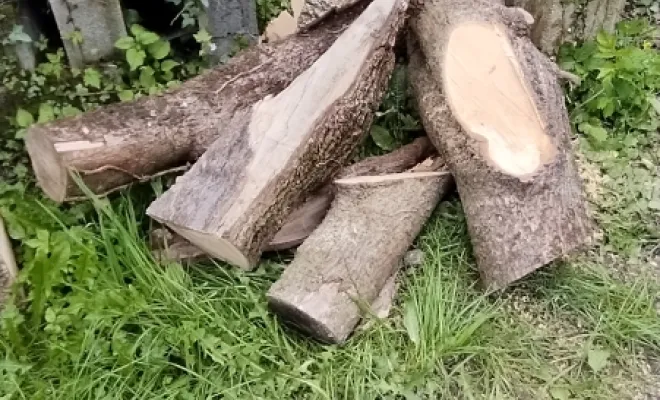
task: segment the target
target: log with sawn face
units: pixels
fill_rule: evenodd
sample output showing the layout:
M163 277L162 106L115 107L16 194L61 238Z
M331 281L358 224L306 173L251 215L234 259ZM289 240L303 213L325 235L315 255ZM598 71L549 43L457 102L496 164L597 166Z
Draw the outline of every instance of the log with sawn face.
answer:
M133 182L147 180L155 175L178 171L201 156L227 125L231 125L234 118L244 115L254 104L265 96L277 94L314 63L334 42L342 29L350 24L364 8L363 4L325 20L314 29L302 35L293 35L280 42L256 46L239 53L226 64L215 68L185 82L178 87L159 95L148 96L132 102L111 104L78 116L31 127L26 136L26 146L39 185L48 197L58 202L79 198L84 194L72 179L70 173L79 173L84 183L94 194L107 194Z
M571 150L570 127L562 90L558 83L556 66L533 45L528 36L532 17L521 9L505 7L497 0L436 0L424 3L411 19L412 34L409 44L411 54L410 73L423 124L429 136L446 160L455 179L466 218L474 252L484 285L490 289L499 289L585 244L589 241L593 226L587 215L582 185Z
M254 268L264 248L282 225L289 213L303 202L305 196L332 177L346 164L366 135L385 90L394 65L393 49L396 36L404 21L408 0L374 0L313 65L276 96L269 96L222 128L219 137L189 171L147 209L148 215L171 229L212 256L247 270Z

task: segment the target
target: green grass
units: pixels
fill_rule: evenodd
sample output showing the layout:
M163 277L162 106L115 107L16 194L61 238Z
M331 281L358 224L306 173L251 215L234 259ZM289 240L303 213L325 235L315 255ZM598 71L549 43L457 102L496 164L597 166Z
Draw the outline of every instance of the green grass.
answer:
M644 278L629 284L620 283L606 270L587 261L553 266L543 270L500 295L485 297L480 290L460 204L453 198L442 203L416 243L426 254L424 265L405 272L393 315L357 332L346 346L326 346L315 343L282 325L266 308L264 294L283 266L271 259L253 273L242 273L215 263L184 268L179 265L158 265L150 255L143 234L143 210L126 196L112 202L96 201L96 217L87 216L85 229L69 228L47 204L42 207L44 222L51 214L50 237L46 258L47 268L38 286L46 292L41 309L32 293L28 311L6 310L0 343L3 353L1 390L15 398L76 399L300 398L321 399L429 398L535 398L551 392L558 398L569 392L576 398L607 398L635 386L635 381L625 381L636 372L636 367L621 362L636 358L639 350L657 351L660 344L660 324L654 305L657 288ZM40 243L28 242L22 256L38 269ZM597 372L589 367L588 356L599 351L607 356L607 365ZM3 208L5 215L21 215L20 205ZM24 207L36 206L26 201Z

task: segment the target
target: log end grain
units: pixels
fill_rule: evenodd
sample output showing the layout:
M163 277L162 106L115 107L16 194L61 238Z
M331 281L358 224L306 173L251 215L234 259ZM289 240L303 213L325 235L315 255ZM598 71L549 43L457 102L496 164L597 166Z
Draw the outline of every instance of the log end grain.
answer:
M67 190L71 184L70 180L70 176L63 162L61 154L57 151L54 143L44 134L37 127L27 133L25 140L27 150L38 184L48 197L54 201L60 203L66 199L67 195Z

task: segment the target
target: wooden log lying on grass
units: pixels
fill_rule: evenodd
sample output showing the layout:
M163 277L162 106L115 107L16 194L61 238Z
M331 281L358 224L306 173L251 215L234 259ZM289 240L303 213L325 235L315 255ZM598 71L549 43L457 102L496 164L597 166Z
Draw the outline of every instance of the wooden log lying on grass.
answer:
M267 293L269 307L287 323L323 342L330 343L343 343L361 319L363 307L369 307L376 300L388 281L397 271L400 262L441 198L450 187L453 178L445 171L408 172L378 176L362 176L337 180L338 193L324 221L299 248L293 261Z
M386 87L394 65L393 48L396 36L405 19L407 0L374 0L365 10L320 58L285 90L256 104L251 111L221 129L219 137L197 162L167 191L149 206L147 213L150 217L167 226L210 255L246 270L254 268L264 248L282 226L289 214L303 202L306 196L334 176L346 164L366 135Z
M2 217L0 217L0 310L2 310L11 290L12 286L16 280L18 273L18 269L12 247L6 231Z
M477 262L485 288L499 289L583 245L589 241L593 225L587 216L582 186L569 143L570 127L562 90L557 82L556 67L528 39L528 14L508 8L495 1L473 0L436 0L424 4L410 21L416 38L408 43L411 50L410 73L423 124L429 136L446 160L455 179L464 210Z
M291 214L284 225L264 249L265 252L286 250L300 245L317 227L322 222L335 195L335 188L333 183L329 183L310 195L303 205ZM340 178L381 175L402 172L416 165L432 155L436 151L427 136L423 136L389 153L379 156L368 157L343 169L339 175ZM154 240L152 245L155 249L154 254L158 260L171 260L178 261L203 259L207 257L206 253L183 238L175 234L168 233L167 235L158 234L159 238Z
M179 87L161 94L142 98L133 102L108 105L82 115L32 127L26 135L26 145L39 185L50 198L58 202L75 199L83 195L69 174L72 170L79 174L90 190L97 194L106 194L133 182L145 181L163 173L180 171L187 163L195 161L213 142L225 126L249 113L252 106L266 96L279 93L321 56L337 38L341 29L351 23L365 7L359 6L326 20L315 29L303 35L293 35L280 42L260 45L241 52L226 64L185 82Z

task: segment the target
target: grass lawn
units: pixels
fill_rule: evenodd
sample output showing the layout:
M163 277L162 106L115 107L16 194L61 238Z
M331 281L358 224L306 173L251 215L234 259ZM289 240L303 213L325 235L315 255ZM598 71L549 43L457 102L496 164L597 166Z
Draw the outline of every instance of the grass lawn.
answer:
M368 321L343 347L317 344L281 325L266 308L265 293L292 256L284 253L268 257L256 271L247 274L220 264L164 265L156 263L149 252L147 234L151 222L143 213L154 192L163 190L159 182L136 187L117 196L58 207L43 198L30 181L30 172L11 171L13 183L0 184L0 213L6 221L23 268L19 282L29 291L5 309L0 320L0 398L7 399L518 399L660 399L660 160L659 132L635 133L637 140L621 148L603 145L582 132L576 136L575 146L592 209L602 231L594 247L538 271L504 291L487 297L481 292L459 199L455 194L442 201L414 245L425 253L423 265L404 270L394 308L387 319ZM586 102L570 105L573 119L581 117ZM631 131L610 138L617 143L626 139ZM587 89L572 100L592 96Z

